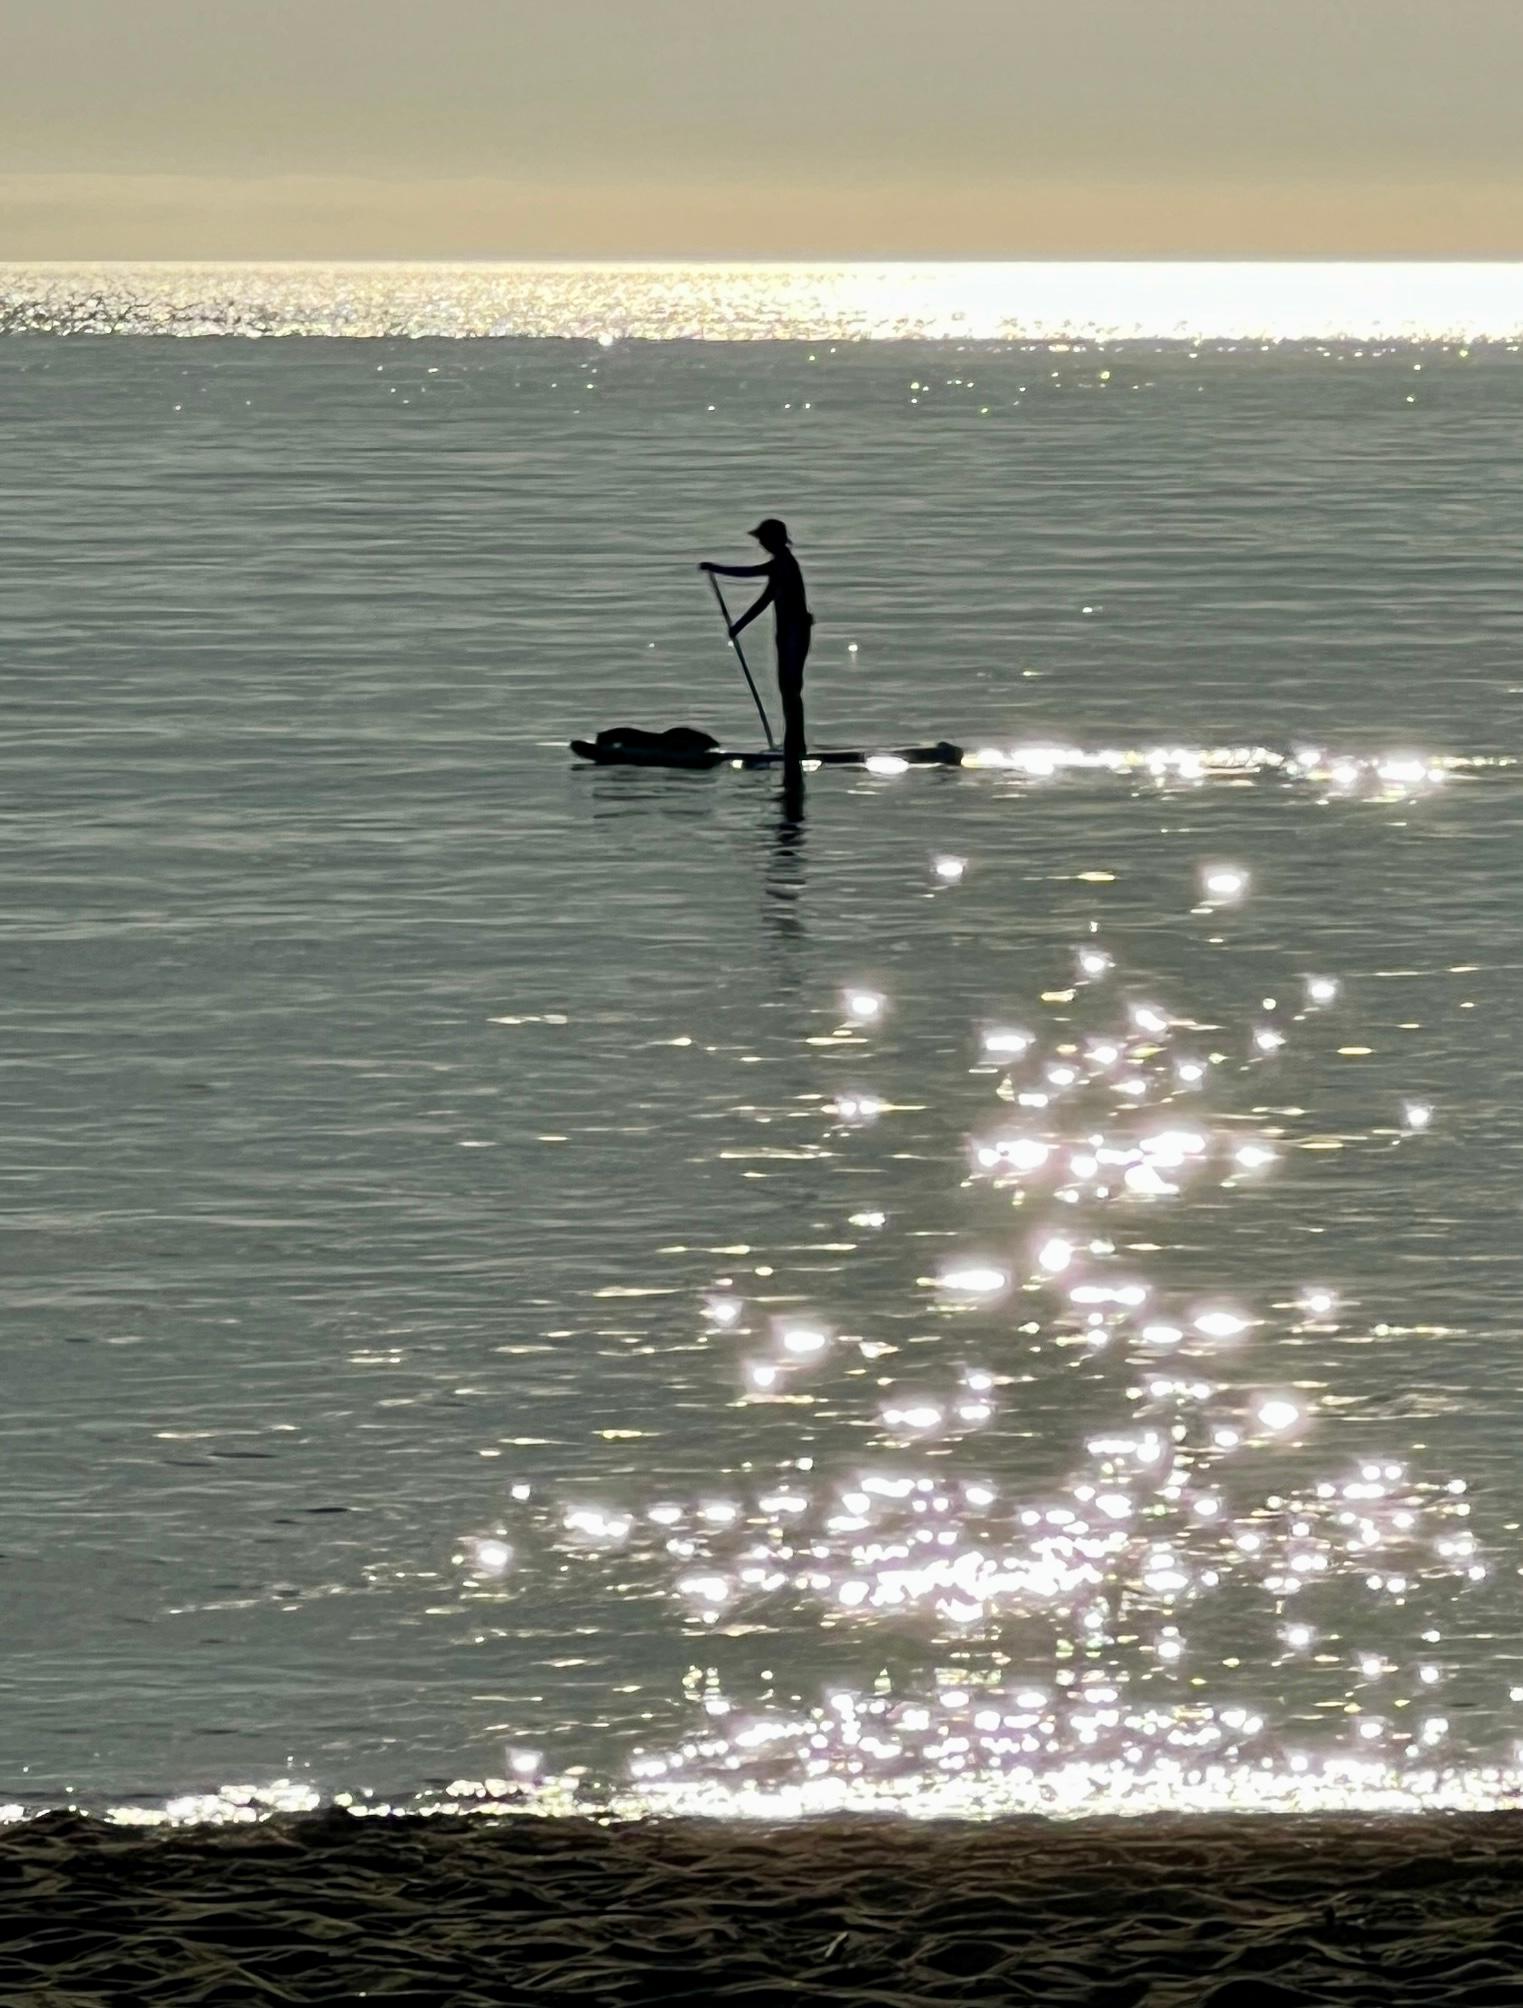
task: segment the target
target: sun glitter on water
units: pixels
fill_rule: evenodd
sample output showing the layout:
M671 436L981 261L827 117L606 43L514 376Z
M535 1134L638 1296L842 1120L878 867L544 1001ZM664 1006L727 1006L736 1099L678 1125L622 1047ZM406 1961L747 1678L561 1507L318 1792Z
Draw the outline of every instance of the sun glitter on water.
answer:
M1218 1292L1182 1291L1148 1274L1141 1222L1200 1182L1249 1195L1296 1147L1283 1125L1246 1135L1241 1115L1216 1106L1230 1086L1276 1066L1344 991L1329 974L1286 981L1287 1009L1271 998L1200 1054L1196 1003L1136 990L1122 954L1094 935L1075 945L1076 989L1024 1002L1025 1025L969 1028L969 1072L991 1091L991 1127L965 1145L963 1188L997 1194L1011 1209L1009 1246L971 1245L920 1279L937 1341L920 1361L844 1320L770 1316L730 1277L715 1278L705 1316L730 1347L743 1402L806 1400L823 1379L872 1397L860 1455L827 1471L811 1453L706 1497L617 1506L540 1499L458 1558L480 1594L501 1551L553 1554L645 1586L695 1639L777 1634L811 1623L898 1658L910 1638L940 1664L928 1678L884 1671L868 1686L838 1683L811 1704L744 1696L700 1655L686 1685L698 1726L679 1743L638 1750L609 1800L622 1809L784 1815L855 1806L972 1814L1502 1804L1519 1794L1520 1777L1457 1749L1442 1705L1444 1636L1460 1598L1491 1575L1463 1482L1418 1470L1408 1459L1341 1456L1301 1341L1336 1331L1348 1313L1322 1277L1280 1298L1226 1275ZM1084 1435L1066 1481L1034 1495L979 1464L979 1438L1009 1413L1035 1360L1063 1370L1103 1355L1123 1363L1114 1422ZM1453 762L1356 760L1337 775L1318 754L1274 764L1287 778L1390 800L1440 780ZM894 1003L887 990L844 984L839 1035L871 1052ZM1211 925L1253 901L1252 870L1202 862ZM837 1137L895 1110L865 1088L820 1111ZM1241 1645L1223 1661L1210 1659L1191 1620L1229 1601ZM1275 1678L1298 1666L1302 1693L1294 1729L1269 1700ZM1202 754L1160 763L1172 786L1208 780L1215 763ZM1431 1103L1408 1101L1401 1136L1416 1149L1438 1119ZM1367 1620L1389 1641L1393 1614L1406 1651L1359 1641ZM1052 779L1066 764L1057 751L1036 764Z
M1506 263L1034 262L1015 263L607 264L569 265L495 264L16 264L0 266L0 331L366 338L573 337L609 347L622 340L945 340L1118 341L1514 340L1523 334L1523 265Z

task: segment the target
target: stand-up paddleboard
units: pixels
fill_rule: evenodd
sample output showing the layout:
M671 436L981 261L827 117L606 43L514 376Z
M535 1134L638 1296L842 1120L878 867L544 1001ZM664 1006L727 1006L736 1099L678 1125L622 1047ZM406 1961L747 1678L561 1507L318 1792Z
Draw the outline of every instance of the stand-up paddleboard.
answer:
M707 734L680 726L659 734L636 728L614 728L598 734L595 740L573 740L569 746L576 756L600 765L652 766L704 770L721 768L764 769L783 766L784 756L780 750L736 750L723 748ZM898 749L828 749L809 752L805 765L866 767L880 760L912 766L959 766L963 758L962 748L943 740L933 745Z

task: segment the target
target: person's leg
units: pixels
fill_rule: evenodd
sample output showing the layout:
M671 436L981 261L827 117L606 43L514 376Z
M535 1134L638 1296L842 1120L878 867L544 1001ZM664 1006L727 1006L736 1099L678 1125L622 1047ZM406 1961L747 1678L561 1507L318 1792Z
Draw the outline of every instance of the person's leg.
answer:
M779 676L784 725L783 750L786 758L791 761L801 761L807 753L801 676Z
M799 642L793 639L780 639L778 647L778 681L784 719L784 756L790 762L802 761L807 752L803 697L803 672L808 650L808 637Z

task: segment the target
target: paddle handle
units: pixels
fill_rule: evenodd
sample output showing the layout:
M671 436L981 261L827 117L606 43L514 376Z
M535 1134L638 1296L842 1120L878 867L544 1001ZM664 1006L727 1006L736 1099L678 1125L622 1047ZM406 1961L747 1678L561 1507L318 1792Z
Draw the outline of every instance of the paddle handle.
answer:
M770 750L777 751L777 745L757 688L748 666L738 638L730 634L731 623L724 597L714 573L710 571L707 575L725 623L727 635L735 652L757 710Z

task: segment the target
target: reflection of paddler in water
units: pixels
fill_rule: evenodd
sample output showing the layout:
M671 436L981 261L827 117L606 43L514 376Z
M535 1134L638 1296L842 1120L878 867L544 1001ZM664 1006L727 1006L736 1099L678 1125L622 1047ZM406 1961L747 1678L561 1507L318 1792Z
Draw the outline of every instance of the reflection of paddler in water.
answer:
M758 600L728 628L731 640L770 605L774 608L778 686L784 714L784 759L793 768L807 755L803 701L803 678L814 618L808 610L802 573L791 548L785 524L774 518L767 518L751 533L769 555L765 563L749 566L730 566L704 562L699 569L725 577L765 577L768 583Z
M770 823L768 854L764 883L765 917L779 934L790 939L803 935L803 896L805 888L805 790L802 766L788 762L783 769L783 781L776 800L776 812Z

